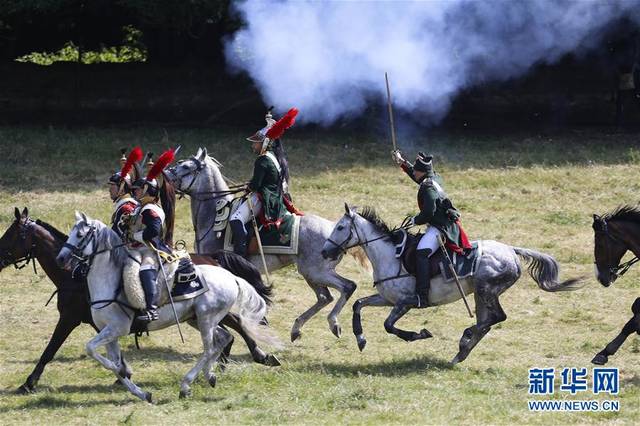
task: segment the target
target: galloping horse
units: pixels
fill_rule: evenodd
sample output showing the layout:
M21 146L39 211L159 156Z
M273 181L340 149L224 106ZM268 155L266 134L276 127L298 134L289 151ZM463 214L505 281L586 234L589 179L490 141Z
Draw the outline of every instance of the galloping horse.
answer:
M378 294L358 299L353 306L353 328L360 350L364 349L366 342L362 329L360 311L365 306L394 306L384 325L386 330L406 341L421 340L432 336L425 328L418 333L397 329L394 324L412 308L400 302L415 293L415 276L403 272L402 260L395 257L395 246L391 239L393 231L379 218L373 209L365 208L361 214L345 203L345 215L340 219L323 248L323 256L336 259L348 248L362 245L373 267L374 280ZM578 287L578 280L557 281L559 266L551 256L528 249L513 247L499 242L487 240L481 242L483 249L475 275L469 280L463 280L462 284L465 294L475 293L477 324L465 330L459 342L459 351L451 363L462 362L476 345L489 331L493 325L506 320L507 316L500 305L498 297L521 277L521 267L518 256L530 262L529 273L542 290L551 292L573 290ZM461 296L457 287L453 284L433 279L428 297L432 305L442 305L458 300Z
M601 217L594 214L594 220L592 225L595 234L594 254L597 280L605 287L609 287L618 277L623 275L633 264L637 262L640 255L640 207L623 206L612 212ZM614 355L630 334L635 332L640 334L640 296L631 305L633 316L624 326L619 334L601 351L593 358L592 363L599 365L607 364L609 356ZM630 250L636 257L620 265L622 257Z
M56 288L59 318L50 340L33 371L18 389L18 393L29 393L34 392L45 367L52 359L73 330L83 323L91 325L97 332L99 331L93 322L88 299L88 289L85 277L74 277L56 264L55 259L68 236L46 222L30 219L28 209L24 208L22 212L15 208L15 220L0 238L0 271L11 264L20 269L30 262L37 260ZM264 286L257 270L240 257L227 253L216 253L213 257L192 255L193 262L206 264L216 261L220 265L234 274L242 277L256 287ZM241 328L236 317L229 313L222 321L223 325L228 326L241 335L247 344L255 362L271 366L281 365L273 354L265 354ZM121 375L131 377L131 372L123 358ZM231 349L232 340L224 351L225 360ZM262 287L261 292L268 291Z
M272 271L295 263L299 272L315 293L317 302L295 320L291 332L292 342L301 336L301 327L324 307L332 302L333 298L328 288L335 288L341 295L328 316L329 328L336 337L340 337L341 331L337 316L356 289L356 283L341 276L335 271L338 261L324 259L321 253L322 245L331 232L333 223L318 216L307 214L300 219L299 243L299 251L297 255L266 255L267 270ZM181 161L166 172L173 181L179 191L190 196L191 202L192 221L195 231L195 249L197 253L211 253L223 248L224 240L224 233L213 232L217 211L216 203L220 200L230 202L234 191L230 190L219 168L219 162L208 155L206 149L200 148L193 157ZM348 252L362 264L366 261L361 250L355 249ZM250 256L249 260L260 269L264 269L259 256Z
M151 403L151 393L143 391L128 378L121 375L121 354L118 339L128 334L134 318L121 289L122 271L129 252L122 245L120 237L100 221L91 219L84 214L76 213L76 222L67 241L56 258L56 262L67 270L75 270L80 263L86 263L88 272L87 282L91 299L90 305L93 319L100 332L86 344L88 354L114 373L118 379L133 394ZM210 368L231 340L229 332L219 326L220 321L231 309L240 319L240 325L246 333L259 342L278 345L278 339L272 336L267 326L261 324L266 313L266 303L262 296L245 280L220 267L205 265L195 265L202 279L208 284L210 290L194 298L175 302L175 309L180 321L195 320L201 335L204 351L197 363L185 376L181 383L180 397L190 395L190 385L201 370L213 387L217 380ZM175 324L171 306L162 306L159 311L159 319L149 324L149 331L162 329ZM98 354L97 349L101 346L106 346L108 357Z

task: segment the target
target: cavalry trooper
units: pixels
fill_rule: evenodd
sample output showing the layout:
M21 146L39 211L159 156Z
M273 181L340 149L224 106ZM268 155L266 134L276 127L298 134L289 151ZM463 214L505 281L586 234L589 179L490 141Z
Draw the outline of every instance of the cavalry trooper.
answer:
M158 319L157 313L159 293L157 286L160 251L171 255L172 251L165 242L165 223L167 214L172 214L172 212L165 212L159 204L160 190L157 178L168 165L173 161L174 155L173 150L168 150L160 156L145 178L137 179L132 185L133 194L139 204L129 219L127 234L128 246L130 250L138 251L141 255L141 264L139 274L146 301L146 311L136 319L148 322Z
M449 199L443 188L443 181L440 175L435 173L433 167L433 157L419 152L413 165L404 158L398 149L392 153L394 160L413 181L419 184L419 188L417 197L420 213L410 219L410 225L430 224L425 233L419 241L416 253L416 299L405 302L410 305L420 308L429 306L428 294L432 275L430 257L437 251L440 246L439 238L444 237L446 247L455 252L462 254L471 247L467 237L459 222L460 215Z
M280 138L288 128L294 124L298 109L292 108L277 123L272 117L270 108L265 117L267 125L246 140L252 142L252 151L258 156L254 163L253 175L245 190L251 192L231 216L230 221L234 244L234 252L245 257L247 253L247 232L245 226L252 218L252 212L254 217L260 217L263 226L279 226L284 215L291 211L299 214L291 202L288 190L289 170Z
M139 147L135 147L131 152L128 157L125 157L126 149L122 149L121 170L111 175L108 181L110 196L114 204L114 210L111 219L111 228L122 238L126 229L123 219L132 213L139 204L131 195L131 178L129 173L133 168L135 163L142 159L142 152Z

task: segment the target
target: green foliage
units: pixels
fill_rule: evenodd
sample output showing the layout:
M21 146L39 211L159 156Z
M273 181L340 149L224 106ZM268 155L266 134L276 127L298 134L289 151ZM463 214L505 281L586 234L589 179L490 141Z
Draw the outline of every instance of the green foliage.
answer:
M24 55L16 59L17 62L25 62L34 63L40 65L50 65L55 62L75 62L79 61L84 64L107 63L145 62L147 58L147 54L146 49L141 41L142 32L131 26L125 26L123 30L125 34L124 39L124 45L118 46L103 47L97 51L82 51L81 58L79 48L71 41L67 42L61 49L55 52L35 52Z

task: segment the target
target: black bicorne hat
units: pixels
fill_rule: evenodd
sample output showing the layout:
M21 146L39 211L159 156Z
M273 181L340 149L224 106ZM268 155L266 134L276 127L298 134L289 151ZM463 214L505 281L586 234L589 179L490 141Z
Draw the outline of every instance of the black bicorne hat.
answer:
M433 166L433 156L429 155L419 152L416 158L416 160L413 166L414 170L421 172L426 173L426 175L430 177L434 175Z

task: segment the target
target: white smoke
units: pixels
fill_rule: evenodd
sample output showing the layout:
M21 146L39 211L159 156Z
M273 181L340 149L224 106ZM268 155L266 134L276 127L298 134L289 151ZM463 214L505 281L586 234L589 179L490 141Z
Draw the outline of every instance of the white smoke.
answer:
M461 90L483 82L508 79L522 75L532 66L539 63L553 63L567 53L595 45L606 27L617 19L627 17L640 22L640 0L502 0L384 1L257 1L240 2L235 6L246 26L231 37L226 46L227 60L233 69L246 71L252 77L267 104L274 104L284 109L294 105L300 109L300 120L328 125L342 117L356 116L364 110L369 102L386 101L384 72L389 72L394 106L409 111L421 110L434 122L445 115L453 99Z

